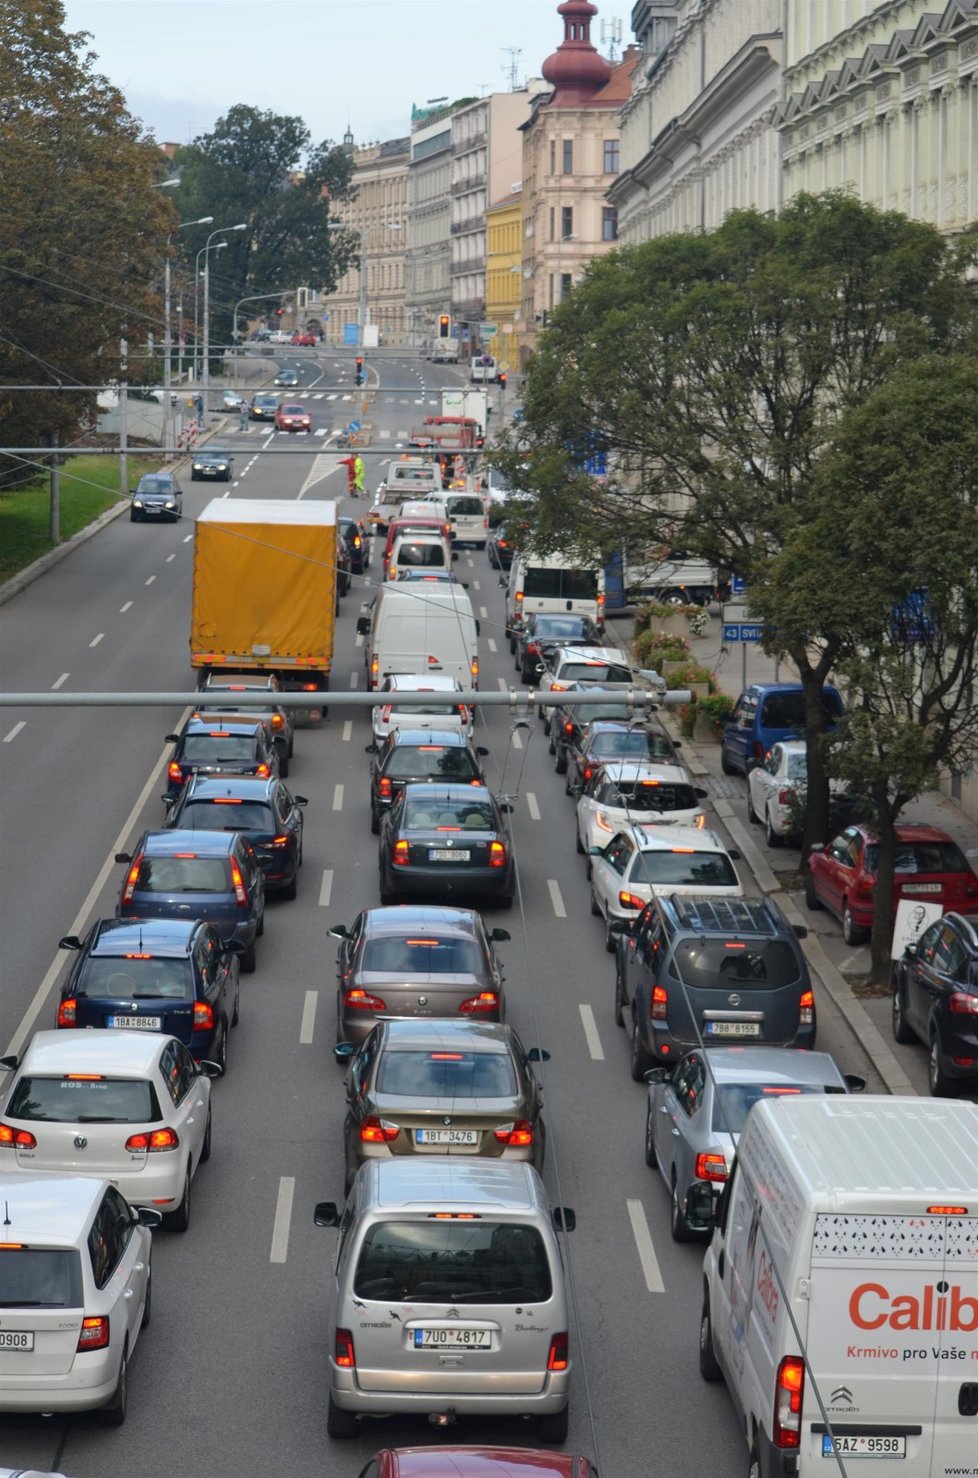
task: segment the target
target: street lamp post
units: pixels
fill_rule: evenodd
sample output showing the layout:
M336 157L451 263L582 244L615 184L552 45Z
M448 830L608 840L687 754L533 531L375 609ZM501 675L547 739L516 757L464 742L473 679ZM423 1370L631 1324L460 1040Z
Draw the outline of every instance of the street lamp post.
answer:
M207 251L224 249L228 246L228 242L218 242L213 247L201 248L196 255L195 266L194 336L193 371L195 385L199 383L203 373L199 326L200 322L199 303L200 285L204 280L205 274L201 265L201 259Z
M163 448L165 456L169 456L172 438L172 417L171 394L172 370L171 366L172 348L171 305L171 270L170 249L173 235L175 231L202 224L212 224L213 216L207 216L193 221L179 223L168 235L165 266L164 343L164 379Z
M203 347L204 355L202 385L203 404L202 409L202 423L206 427L209 410L208 400L209 396L209 258L208 253L213 237L231 231L242 231L247 229L247 222L242 222L229 227L217 229L209 235L205 244L203 319Z
M243 304L253 302L280 299L287 296L287 290L279 292L249 296L241 299L235 304L233 318L233 330L232 337L237 345L238 337L238 311Z

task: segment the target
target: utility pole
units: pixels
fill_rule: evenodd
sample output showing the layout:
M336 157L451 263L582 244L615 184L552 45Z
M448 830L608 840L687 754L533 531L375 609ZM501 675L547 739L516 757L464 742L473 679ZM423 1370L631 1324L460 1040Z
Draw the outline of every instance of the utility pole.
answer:
M50 469L50 512L49 535L52 545L60 544L60 501L59 468L57 453L57 449L59 445L59 434L55 429L51 436L53 452Z
M127 340L123 338L120 343L121 376L119 386L119 447L120 479L119 484L120 496L125 497L129 492L128 477L127 406L128 388L127 378L128 374L127 358L128 348Z

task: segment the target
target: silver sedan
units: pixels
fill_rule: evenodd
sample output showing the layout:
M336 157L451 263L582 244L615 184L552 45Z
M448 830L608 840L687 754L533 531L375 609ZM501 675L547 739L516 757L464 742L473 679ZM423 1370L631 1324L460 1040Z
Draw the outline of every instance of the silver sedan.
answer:
M730 1046L691 1050L672 1067L654 1067L644 1074L649 1085L645 1143L646 1162L659 1170L671 1194L671 1230L674 1241L688 1241L708 1231L686 1219L686 1200L689 1189L696 1180L722 1184L728 1177L736 1144L751 1107L762 1097L806 1093L853 1093L865 1089L864 1079L842 1073L830 1054L790 1048Z

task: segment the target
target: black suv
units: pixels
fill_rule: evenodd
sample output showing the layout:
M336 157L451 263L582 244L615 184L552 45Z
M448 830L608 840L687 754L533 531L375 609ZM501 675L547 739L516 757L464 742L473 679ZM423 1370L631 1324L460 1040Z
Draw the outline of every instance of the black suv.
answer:
M906 1044L918 1038L929 1048L928 1076L931 1095L944 1096L953 1093L958 1083L966 1080L978 1085L978 920L951 912L927 926L915 943L909 944L893 968L892 1024L895 1040Z
M382 744L370 743L365 750L374 756L371 768L371 831L379 834L381 816L389 810L394 798L408 782L485 784L485 776L479 761L489 754L485 747L473 749L459 730L415 729L393 729Z
M741 1043L813 1049L817 1030L811 978L798 941L808 935L803 926L792 926L774 903L766 899L709 898L677 893L653 899L635 920L612 923L611 932L617 936L614 1020L631 1031L631 1076L638 1082L656 1061L672 1063L692 1046Z

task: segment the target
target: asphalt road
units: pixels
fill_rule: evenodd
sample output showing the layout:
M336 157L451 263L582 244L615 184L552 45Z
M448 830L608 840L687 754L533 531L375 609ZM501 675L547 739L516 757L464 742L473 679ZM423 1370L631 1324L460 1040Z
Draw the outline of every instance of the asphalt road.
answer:
M156 1234L153 1320L130 1367L130 1417L121 1432L102 1428L91 1417L0 1420L0 1465L59 1469L78 1478L171 1473L249 1478L268 1473L353 1478L376 1447L441 1440L427 1424L371 1423L348 1445L325 1437L326 1362L335 1233L313 1227L313 1203L342 1195L342 1071L334 1064L335 946L326 929L379 901L367 787L368 710L334 710L320 727L298 730L289 786L309 798L299 900L270 906L256 974L242 980L241 1022L231 1041L230 1072L214 1089L213 1157L194 1182L193 1224L187 1235ZM514 935L500 950L507 974L508 1018L528 1045L544 1045L553 1057L542 1069L549 1136L546 1181L554 1202L574 1207L579 1225L567 1242L574 1303L572 1420L568 1447L594 1453L606 1478L638 1472L742 1474L747 1456L726 1391L700 1381L696 1358L701 1250L669 1239L667 1190L643 1162L645 1091L628 1078L626 1035L612 1024L613 970L573 843L574 817L537 721L518 731L504 708L479 721L494 788L518 797L512 819L521 889L513 912L488 915ZM0 928L3 940L0 1040L6 1050L22 1029L53 1025L57 983L67 964L57 938L113 911L121 874L111 855L161 819L163 737L180 719L173 711L78 709L6 711L0 736ZM3 690L191 690L188 650L193 519L217 490L191 482L186 474L184 524L153 526L118 520L0 610ZM236 454L234 496L338 497L345 477L329 439L351 417L353 354L290 352L284 362L300 364L314 423L305 456L262 456L286 438L257 428L220 437ZM461 382L460 371L390 354L368 360L381 385L371 415L381 453L367 458L367 488L440 386ZM482 686L513 680L497 576L475 552L456 565L482 621ZM362 652L355 636L357 581L338 621L334 689L363 688ZM820 1045L835 1054L844 1070L875 1076L846 1026L820 1001ZM514 1423L460 1425L445 1440L535 1443L532 1427Z

